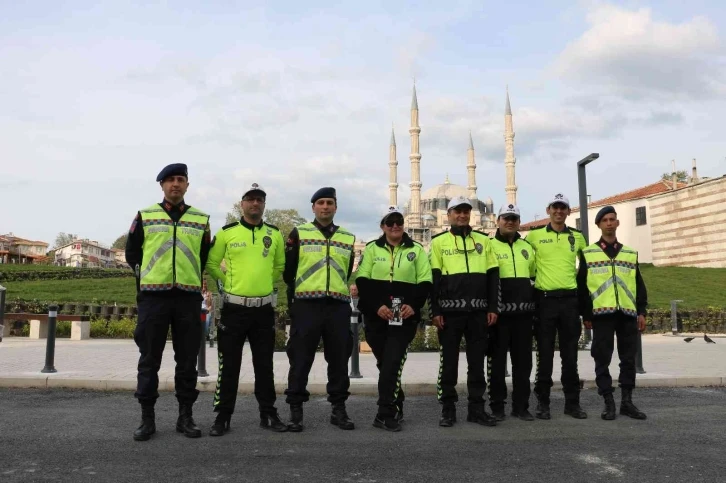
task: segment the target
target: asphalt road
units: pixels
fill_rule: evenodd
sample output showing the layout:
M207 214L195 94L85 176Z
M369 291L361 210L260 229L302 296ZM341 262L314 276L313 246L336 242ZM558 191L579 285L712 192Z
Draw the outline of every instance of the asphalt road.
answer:
M0 479L3 483L45 481L82 482L280 481L347 482L513 481L520 482L554 481L703 482L726 481L726 388L636 390L636 404L650 416L646 422L620 417L611 423L600 420L601 402L594 390L583 392L583 407L591 413L588 420L575 420L562 414L562 393L553 394L553 420L528 422L509 419L493 429L465 422L465 406L460 403L458 424L452 428L438 428L439 406L432 396L407 399L404 431L390 434L371 426L375 410L375 398L351 397L348 411L357 426L355 431L342 431L328 423L329 406L324 398L314 398L305 407L305 432L275 434L259 428L254 398L240 397L230 433L220 439L206 436L212 422L211 393L202 393L195 409L195 419L204 432L201 439L189 439L175 432L176 402L172 394L164 393L157 404L157 434L148 442L133 442L132 433L139 421L139 407L131 394L59 390L0 390ZM278 398L284 420L289 416L286 405Z

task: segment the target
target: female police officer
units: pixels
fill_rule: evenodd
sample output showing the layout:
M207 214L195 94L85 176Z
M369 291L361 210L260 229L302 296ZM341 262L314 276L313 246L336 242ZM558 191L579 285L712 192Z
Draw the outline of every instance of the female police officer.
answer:
M381 220L382 236L366 245L357 273L356 282L360 297L359 308L364 315L366 340L372 348L379 369L378 402L379 409L372 425L390 431L401 431L402 407L404 396L401 386L401 376L409 345L415 335L421 312L430 292L432 277L428 258L421 244L412 240L403 230L404 220L402 212L391 205Z

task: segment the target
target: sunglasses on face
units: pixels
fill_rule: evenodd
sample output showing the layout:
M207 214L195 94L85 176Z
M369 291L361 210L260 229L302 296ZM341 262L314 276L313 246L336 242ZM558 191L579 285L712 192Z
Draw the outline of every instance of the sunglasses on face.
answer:
M403 226L405 221L401 218L389 218L383 223L389 228L395 226L393 225Z

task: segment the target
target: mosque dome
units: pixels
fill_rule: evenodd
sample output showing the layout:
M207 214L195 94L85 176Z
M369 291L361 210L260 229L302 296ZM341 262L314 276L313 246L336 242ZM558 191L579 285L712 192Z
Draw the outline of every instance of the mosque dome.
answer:
M468 197L469 196L467 188L463 186L449 183L448 175L446 181L442 184L435 185L422 193L421 198L422 200L451 199L458 196Z

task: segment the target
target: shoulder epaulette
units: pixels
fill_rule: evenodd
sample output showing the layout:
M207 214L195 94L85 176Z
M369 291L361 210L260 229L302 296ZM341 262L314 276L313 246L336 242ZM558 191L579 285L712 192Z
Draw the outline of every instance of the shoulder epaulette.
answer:
M476 230L472 230L472 233L477 233L488 237L489 235L486 233L482 231Z
M577 229L573 227L567 226L568 229L572 231L579 232L577 233L582 233L582 231Z
M531 231L539 230L545 228L546 228L547 225L544 225L540 226L531 228L530 232Z
M435 237L436 238L444 234L449 233L448 229L447 231L444 231L437 234L433 236L432 237L432 241Z
M415 240L412 240L413 244L423 248L423 245L419 242Z
M264 222L264 225L268 226L277 230L280 231L278 227L274 225L267 222Z
M226 230L234 227L235 226L239 225L239 222L237 221L226 225L222 227L222 230Z
M366 243L366 247L372 244L375 244L377 240L378 239L373 239L375 240L372 240Z
M530 245L532 244L527 240L528 239L522 238L521 237L516 240L518 241L522 241Z

